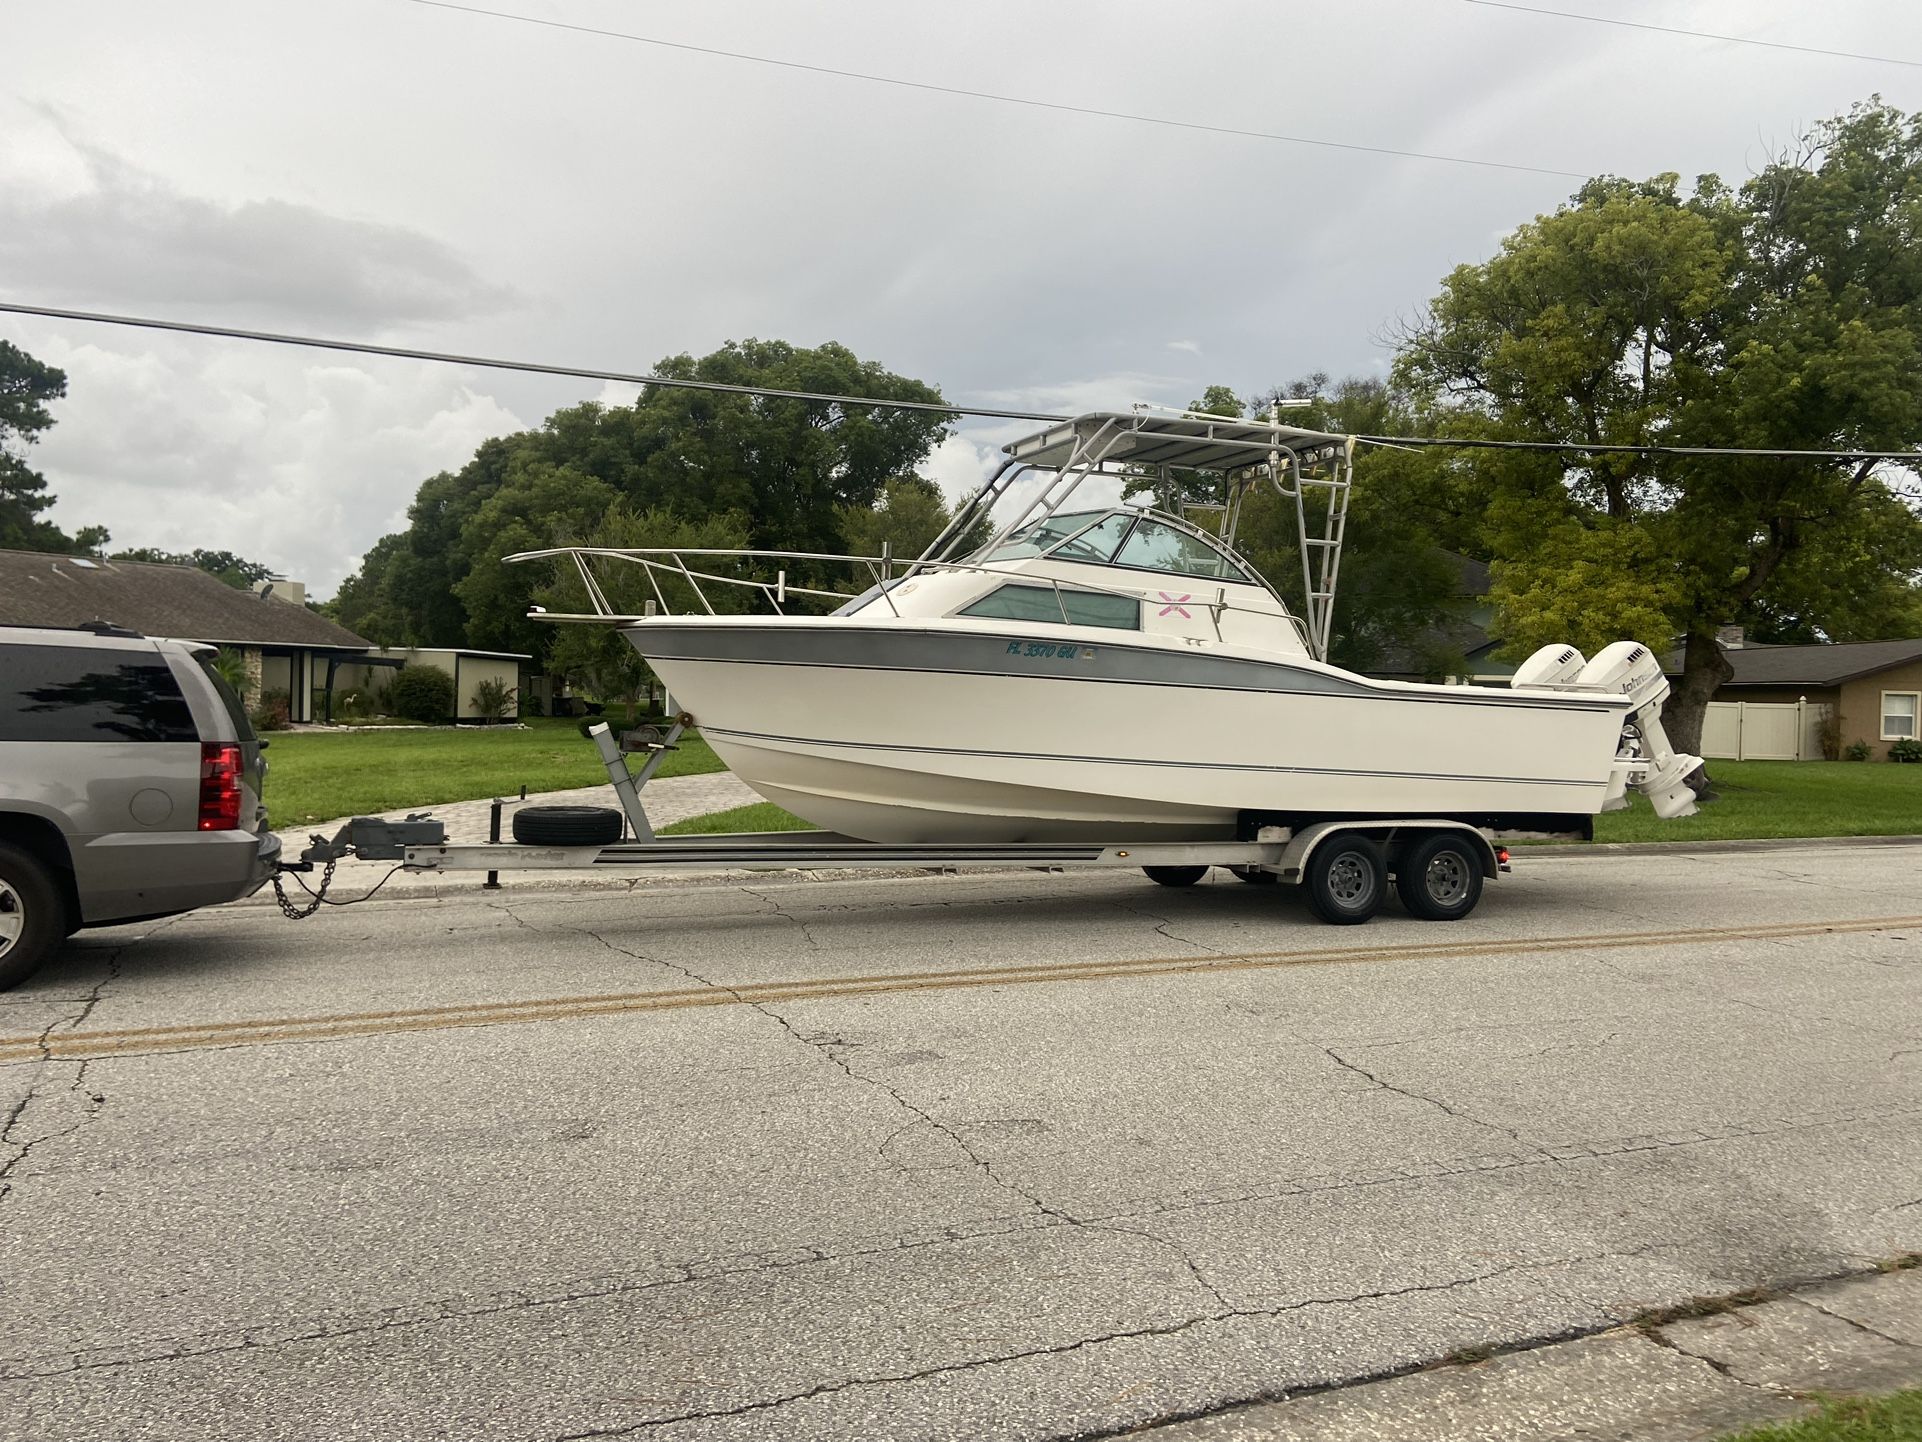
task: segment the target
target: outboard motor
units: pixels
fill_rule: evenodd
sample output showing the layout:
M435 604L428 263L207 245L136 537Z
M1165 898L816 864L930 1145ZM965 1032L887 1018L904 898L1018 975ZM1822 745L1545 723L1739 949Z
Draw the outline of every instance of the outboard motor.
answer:
M1645 646L1624 640L1607 646L1585 665L1575 684L1626 695L1631 699L1630 726L1635 730L1640 758L1649 766L1644 776L1632 784L1649 799L1657 815L1666 820L1695 814L1695 790L1686 779L1703 765L1702 758L1674 751L1661 722L1661 706L1671 690L1658 660Z
M1703 765L1701 758L1674 751L1661 720L1661 706L1671 690L1656 656L1639 643L1624 641L1611 644L1587 661L1572 645L1553 645L1540 648L1515 672L1510 685L1574 691L1595 690L1628 696L1632 707L1621 739L1616 775L1602 809L1615 810L1626 804L1624 793L1628 783L1648 797L1658 817L1675 820L1695 813L1696 792L1687 779Z

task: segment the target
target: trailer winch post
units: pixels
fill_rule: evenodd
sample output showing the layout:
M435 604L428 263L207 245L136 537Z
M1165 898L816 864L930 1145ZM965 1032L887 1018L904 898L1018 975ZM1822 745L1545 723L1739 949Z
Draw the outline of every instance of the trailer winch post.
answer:
M624 755L606 723L600 722L590 727L589 734L602 758L622 809L633 829L637 839L646 842L655 841L655 835L639 799L638 786L650 776L665 752L664 748L650 757L639 780L630 772Z

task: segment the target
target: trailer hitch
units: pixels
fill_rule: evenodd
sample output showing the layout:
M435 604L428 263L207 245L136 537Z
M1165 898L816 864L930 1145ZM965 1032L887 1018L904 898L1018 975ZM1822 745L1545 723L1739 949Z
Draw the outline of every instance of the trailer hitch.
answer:
M327 895L339 860L351 856L366 860L389 860L404 864L407 847L445 845L446 825L425 813L417 813L397 822L375 817L355 817L344 823L331 838L315 832L297 861L278 861L271 881L278 905L285 916L297 920L312 916L324 904L352 904L348 902L329 902ZM322 868L318 889L308 888L304 882L298 883L310 898L306 906L297 905L288 898L282 882L283 874L311 873L318 863ZM365 900L385 882L386 877L364 896L353 900Z

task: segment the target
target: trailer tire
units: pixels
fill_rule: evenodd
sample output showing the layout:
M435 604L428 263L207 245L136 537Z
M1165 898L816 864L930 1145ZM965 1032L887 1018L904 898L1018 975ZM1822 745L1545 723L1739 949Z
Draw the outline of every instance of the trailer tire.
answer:
M69 932L67 901L62 889L48 868L26 851L9 844L0 844L0 991L23 981L55 953Z
M1143 868L1145 874L1158 885L1177 888L1194 885L1204 877L1210 868L1206 866L1149 866Z
M622 812L613 808L561 805L523 806L512 815L512 833L515 841L523 844L547 846L601 846L619 841L623 835L624 817Z
M1312 910L1324 923L1346 925L1365 923L1379 912L1384 904L1388 878L1385 860L1380 846L1369 837L1353 832L1331 835L1310 854L1302 882Z
M1470 914L1478 903L1483 885L1482 858L1466 839L1443 832L1410 842L1397 862L1396 887L1406 910L1417 918L1432 921L1460 920Z

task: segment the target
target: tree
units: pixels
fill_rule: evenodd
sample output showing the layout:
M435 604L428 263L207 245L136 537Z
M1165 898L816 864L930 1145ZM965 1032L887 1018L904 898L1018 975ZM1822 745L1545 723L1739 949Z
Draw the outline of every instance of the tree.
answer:
M55 503L43 476L26 464L25 452L53 422L46 403L66 395L65 373L45 364L6 341L0 340L0 548L66 552L72 548L73 540L40 516ZM105 531L90 530L87 539L105 543Z
M184 553L172 553L151 546L118 551L109 559L126 561L165 564L195 568L213 575L224 583L237 589L250 589L275 575L274 568L222 550L197 549Z
M545 654L552 632L523 620L532 576L499 560L509 552L579 541L617 501L634 514L674 514L697 526L729 516L744 521L743 543L766 548L827 552L844 550L843 520L881 501L888 481L912 474L948 428L945 414L656 387L645 388L632 406L579 405L555 412L539 429L486 442L462 469L424 482L409 512L409 528L377 543L335 599L336 619L370 638L429 645L469 644ZM662 375L780 389L940 403L939 392L829 344L811 349L753 340L730 344L705 357L671 356L655 367Z
M870 557L887 555L898 561L918 558L950 522L953 514L944 502L939 487L920 476L908 475L886 480L880 498L871 505L848 504L840 507L837 526L847 554ZM992 533L992 524L986 516L979 518L956 547L956 555L966 555L986 541Z
M1490 262L1453 271L1426 317L1406 332L1397 371L1445 433L1483 438L1798 449L1912 449L1922 438L1922 258L1912 238L1922 195L1922 120L1873 103L1819 126L1802 152L1777 159L1737 192L1708 175L1685 197L1675 176L1589 181L1566 206L1517 229ZM1554 640L1588 647L1628 632L1657 645L1682 637L1685 663L1666 721L1678 748L1696 751L1708 698L1733 672L1714 640L1719 627L1737 622L1827 637L1881 635L1914 621L1913 580L1922 569L1922 522L1872 462L1764 458L1465 453L1451 468L1487 496L1481 539L1498 560L1494 598L1511 654Z
M603 697L633 702L647 687L650 671L626 638L609 626L586 624L544 625L553 635L547 649L549 670L584 683ZM665 602L668 613L743 613L754 600L754 594L739 587L709 582L697 593L677 574L653 573L637 561L602 561L593 572L609 605L619 614L642 615ZM612 549L737 549L745 545L746 519L734 514L693 522L666 510L634 511L617 503L578 543ZM595 610L572 563L527 562L511 568L528 574L532 602L555 614L586 614Z

